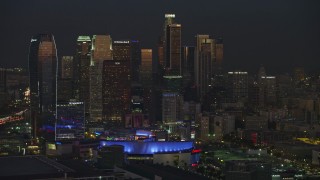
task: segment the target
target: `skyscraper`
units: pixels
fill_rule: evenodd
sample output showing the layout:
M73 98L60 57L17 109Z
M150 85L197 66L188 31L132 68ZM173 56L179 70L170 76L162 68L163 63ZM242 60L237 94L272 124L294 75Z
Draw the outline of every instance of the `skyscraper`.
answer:
M74 64L73 59L74 61L73 56L62 56L58 70L60 74L58 75L57 84L57 101L60 102L67 102L71 99L73 99L74 88L73 74L73 68Z
M169 133L175 132L175 128L177 127L177 121L182 120L183 118L183 98L179 93L171 92L164 92L162 95L162 121L163 123L168 125L169 127Z
M57 69L58 65L57 58L57 52L54 37L52 34L39 34L32 37L29 52L29 62L30 84L30 99L31 103L32 123L33 137L38 137L37 130L45 123L54 123L54 117L52 116L56 114L57 88L56 86L57 82ZM39 115L46 115L49 117L38 119ZM44 122L45 119L48 122Z
M107 123L112 125L119 126L123 122L125 113L128 113L130 109L130 102L131 96L130 92L131 86L131 60L132 54L130 41L113 41L112 48L113 46L113 60L105 60L103 64L103 117Z
M167 29L168 25L174 24L175 14L165 14L165 21L163 25L162 35L159 37L158 44L158 62L161 67L164 68L166 63L165 62L166 56L165 58L166 51L166 47L167 33Z
M90 98L90 73L89 73L91 58L91 50L92 46L91 39L89 36L79 36L77 40L77 48L75 60L74 71L74 81L75 85L74 88L77 93L75 93L75 99L79 100L80 102L84 102L85 106L85 113L89 115L89 110L90 104L89 106Z
M165 65L166 71L166 75L181 76L181 25L179 24L171 24L167 26L166 37L166 47L165 51L166 67Z
M163 36L160 36L158 40L157 47L157 54L158 62L158 66L161 66L158 68L162 68L162 70L165 66L165 62L164 49L165 49L164 46L164 41Z
M213 66L213 75L212 86L215 87L223 87L224 85L225 80L223 70L223 66L224 50L223 39L221 38L217 38L215 41L215 60Z
M105 60L103 64L103 114L105 121L109 124L118 126L123 122L125 113L128 113L130 106L130 101L131 97L130 92L130 62L125 60L121 61L122 60Z
M142 84L147 87L151 87L152 83L152 49L141 49L141 57L140 74L140 79Z
M110 36L111 35L94 35L92 39L91 63L90 66L90 101L89 105L90 113L90 121L95 121L93 122L102 121L103 110L102 91L103 68L103 61L106 60L111 60L112 58L112 40Z
M167 26L175 23L175 14L165 14L165 20L163 28L164 38L165 36L164 40L165 38L166 40L166 36Z
M126 40L122 41L113 41L113 60L120 61L131 61L131 48L130 41Z
M194 73L195 73L194 69L195 57L194 58L195 52L195 47L191 46L185 46L181 48L181 60L182 74L184 81L184 85L191 84L193 85L194 81Z
M163 115L162 115L164 124L165 123L174 123L179 120L182 120L183 102L183 97L180 95L181 94L168 92L169 93L163 93L162 103L163 105L163 109L162 111Z
M260 79L261 79L259 84L260 96L259 101L260 99L260 104L261 106L270 105L275 105L275 104L277 101L277 92L276 81L276 77L274 76L261 76Z
M68 79L73 77L73 56L63 56L61 62L61 67L62 69L61 74L62 72L61 77L64 79Z
M131 78L132 76L131 80L134 82L139 82L139 67L141 64L141 53L140 42L137 40L131 40L130 43L131 47L130 52L131 50Z
M214 68L215 56L215 41L214 39L210 39L209 35L196 35L196 44L197 42L195 53L195 82L197 87L197 91L198 97L201 101L204 96L209 90L209 89L212 85L213 72Z
M217 66L221 66L223 62L224 53L223 55L224 49L223 40L222 38L218 38L216 41L215 52L216 62Z
M146 113L150 113L151 109L151 105L152 87L152 49L141 49L141 56L140 75L140 79L143 89L143 96L144 112Z
M232 72L228 72L228 77L227 88L229 92L228 95L228 102L236 102L240 101L245 100L248 98L248 74L247 72L239 71L236 71Z

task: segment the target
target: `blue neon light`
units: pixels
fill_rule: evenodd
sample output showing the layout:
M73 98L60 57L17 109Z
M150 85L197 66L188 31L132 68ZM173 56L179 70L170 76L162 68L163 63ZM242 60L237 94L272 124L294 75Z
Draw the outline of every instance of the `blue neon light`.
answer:
M73 125L56 125L56 128L67 129L71 129L76 127Z
M43 128L45 130L50 130L54 131L54 127L49 125L43 125L42 129Z
M124 151L129 154L151 154L169 152L175 152L180 151L189 150L193 148L193 142L186 141L182 142L147 142L127 141L101 141L100 144L102 146L120 145L124 146Z

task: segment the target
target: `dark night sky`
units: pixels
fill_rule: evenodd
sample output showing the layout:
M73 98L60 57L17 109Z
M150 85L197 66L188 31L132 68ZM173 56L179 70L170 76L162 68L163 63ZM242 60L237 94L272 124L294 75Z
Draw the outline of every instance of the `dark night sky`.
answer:
M241 69L256 72L262 63L266 68L267 72L289 71L293 66L304 66L310 70L319 70L320 66L320 0L265 0L261 1L231 0L97 0L0 0L0 16L1 24L0 31L2 35L0 67L27 67L27 59L29 44L32 35L41 32L54 33L59 57L63 55L73 55L75 51L76 37L79 35L110 34L114 40L133 38L140 40L144 48L154 48L161 31L165 13L175 13L177 21L182 24L183 45L193 45L195 34L205 33L224 38L225 50L225 63L228 69Z

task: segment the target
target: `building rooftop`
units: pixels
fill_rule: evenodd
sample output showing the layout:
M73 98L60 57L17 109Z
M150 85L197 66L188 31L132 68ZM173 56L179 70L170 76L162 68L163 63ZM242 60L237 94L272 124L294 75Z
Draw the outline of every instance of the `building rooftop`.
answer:
M64 177L64 173L72 173L75 171L65 166L54 161L43 156L12 156L10 157L1 157L0 160L0 179L6 178L17 179L21 178L26 179L35 178L60 177Z

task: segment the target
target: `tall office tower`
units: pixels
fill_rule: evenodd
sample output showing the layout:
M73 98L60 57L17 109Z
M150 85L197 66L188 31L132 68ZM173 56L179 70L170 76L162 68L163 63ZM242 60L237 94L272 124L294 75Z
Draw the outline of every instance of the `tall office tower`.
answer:
M224 55L223 40L222 38L218 38L216 41L215 48L215 52L216 62L217 66L221 67L223 60Z
M261 78L259 86L260 90L260 96L259 101L260 99L260 105L264 106L267 105L275 105L275 104L277 101L277 92L276 81L276 77L274 76L262 76L259 78Z
M85 112L88 116L90 105L89 106L90 99L90 73L89 73L91 58L91 50L92 46L91 39L89 36L79 36L77 39L77 44L76 55L74 61L73 81L74 83L74 98L85 104Z
M224 85L224 75L225 75L223 71L223 65L222 67L224 54L223 43L223 39L221 38L219 38L215 40L215 60L214 64L212 86L215 87L223 87Z
M150 87L152 84L152 49L141 49L141 60L140 71L140 75L141 83L145 86L146 86Z
M73 93L74 88L73 83L73 68L74 64L73 60L73 56L64 56L60 59L62 60L58 63L60 64L58 72L62 73L58 75L57 86L57 101L60 102L68 102L71 98L72 100L74 91Z
M103 64L104 60L111 60L112 58L112 40L110 36L111 35L94 35L92 39L91 63L90 66L90 101L89 105L90 121L94 122L101 121L102 121L103 111L103 98L102 94L103 72Z
M54 122L54 116L52 116L56 114L56 95L57 89L56 85L57 81L57 53L55 41L53 35L49 34L39 34L32 37L29 52L29 62L30 84L30 99L31 103L32 123L32 134L34 138L38 136L37 130L45 123L49 123L49 124ZM40 114L44 118L38 119L38 118Z
M228 76L227 89L229 90L228 97L228 102L236 102L246 100L248 97L248 74L247 72L235 71L233 72L228 72Z
M166 50L165 48L166 56L166 68L167 70L166 75L180 76L182 75L181 72L181 25L179 24L172 24L167 26L166 41Z
M175 14L165 14L165 20L163 28L164 38L165 39L166 39L167 27L167 26L175 23Z
M105 120L108 124L113 125L119 126L120 124L124 122L124 115L129 112L130 108L130 98L131 100L130 90L131 86L130 85L130 62L125 60L105 60L103 64L103 85L104 83L103 90L103 115Z
M176 122L183 119L183 98L179 93L171 92L164 92L162 95L162 122L165 123L174 125ZM169 131L173 132L172 130Z
M140 42L137 40L132 40L130 41L131 49L131 80L134 82L139 82L139 67L141 64L141 53Z
M215 54L215 41L214 39L210 39L209 35L196 35L196 44L197 42L195 53L195 81L197 88L197 92L198 98L202 101L204 96L208 93L209 90L212 85L212 80L214 72Z
M78 102L73 101L69 102L63 103L58 103L57 106L57 121L55 127L55 139L56 141L67 140L84 139L85 125L85 106L83 102Z
M61 78L66 79L71 79L73 76L73 58L74 60L73 56L63 56L61 62Z
M144 113L150 113L151 109L151 105L152 87L152 49L141 49L141 56L140 75L140 79L143 89L143 93L144 109Z
M73 98L73 83L72 79L68 78L65 79L60 77L60 78L57 79L57 102L59 103L63 102L67 102L71 99Z
M120 61L126 61L130 62L131 60L131 54L132 56L131 50L131 46L130 41L113 41L113 45L112 43L113 49L113 60Z
M160 36L158 40L157 47L157 51L158 65L161 66L159 67L163 69L165 66L164 48L164 41L163 36Z
M175 23L174 18L175 20L175 14L165 14L165 21L163 25L162 35L159 37L158 44L158 62L161 67L164 68L165 66L166 56L165 58L166 50L166 45L167 33L167 29L168 25L174 24Z
M184 84L184 86L192 84L193 86L194 82L194 78L195 70L194 72L195 54L195 47L191 46L185 46L181 48L181 59L182 73Z

